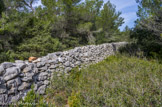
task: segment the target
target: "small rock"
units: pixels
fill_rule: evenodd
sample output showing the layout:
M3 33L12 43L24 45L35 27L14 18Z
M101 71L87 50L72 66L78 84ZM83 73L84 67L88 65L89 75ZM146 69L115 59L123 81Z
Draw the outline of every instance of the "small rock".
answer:
M63 61L64 60L60 57L59 56L58 61L62 63Z
M44 83L44 85L49 85L50 82L47 80L45 80Z
M38 69L39 68L45 65L45 62L38 62L37 65Z
M78 65L81 65L81 61L78 61L74 64Z
M24 82L29 82L33 81L33 79L34 73L31 73L27 72L25 77L24 77L20 79Z
M57 57L55 53L51 53L47 55L49 59L52 59L57 58Z
M64 65L67 67L70 66L70 62L68 61L66 62L65 63Z
M52 69L56 69L54 68L58 67L57 63L56 65L52 65L48 68Z
M41 94L41 95L45 94L46 86L47 85L43 85L42 87L41 85L37 91L37 93Z
M7 90L6 86L4 85L0 85L0 94L2 94L6 92Z
M9 62L5 62L1 64L4 69L5 69L9 68L13 66L13 63Z
M3 66L0 66L0 74L1 76L4 72L4 70Z
M18 88L19 91L21 91L30 87L31 85L31 83L23 82Z
M29 67L24 68L22 72L25 73L32 71L32 66L27 66Z
M6 94L0 94L0 103L3 103L1 104L0 105L3 105L4 102L4 104L7 103L8 97L8 95Z
M15 96L10 96L9 99L10 104L11 103L15 103L21 99L21 96L19 94Z
M9 90L8 91L9 96L10 94L14 94L18 93L18 91L17 87L14 87Z
M15 65L21 69L21 70L25 68L26 66L26 64L24 63L16 63Z
M33 71L36 75L39 71L38 68L34 68Z
M5 82L1 79L3 78L0 78L0 85L4 83Z
M45 67L38 68L38 70L45 71L48 69L47 66L43 66Z
M24 77L20 79L24 82L30 82L34 79L31 77Z
M12 79L19 75L20 71L20 69L16 67L12 67L7 69L6 68L6 73L4 75L4 80L7 81Z
M41 81L46 80L48 77L48 73L44 72L40 73L38 76L38 80Z
M34 59L33 63L41 62L41 58L39 58L35 60Z
M8 81L7 82L7 87L9 88L14 87L18 87L21 83L20 77L16 77L18 78Z
M65 72L71 71L72 68L71 67L67 67L65 70Z
M44 65L48 67L51 65L49 64Z

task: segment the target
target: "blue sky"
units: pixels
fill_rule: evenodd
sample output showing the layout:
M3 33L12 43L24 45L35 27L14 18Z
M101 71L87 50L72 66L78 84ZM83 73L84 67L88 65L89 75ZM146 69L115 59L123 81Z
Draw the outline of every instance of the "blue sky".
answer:
M134 22L137 18L136 12L138 11L138 6L136 5L138 5L135 0L110 0L111 3L116 5L116 9L117 11L121 11L122 12L121 17L125 18L124 19L124 23L125 22L120 28L122 31L124 29L127 24L130 28L134 27ZM109 0L104 0L104 2L106 2Z
M122 30L124 29L127 24L130 28L134 27L134 22L137 18L136 13L138 9L137 2L136 4L135 0L110 0L111 3L115 5L116 5L116 10L122 12L121 17L125 18L124 19L124 23L125 22L120 28ZM39 0L37 4L34 5L41 5L41 0ZM105 4L108 0L104 0Z

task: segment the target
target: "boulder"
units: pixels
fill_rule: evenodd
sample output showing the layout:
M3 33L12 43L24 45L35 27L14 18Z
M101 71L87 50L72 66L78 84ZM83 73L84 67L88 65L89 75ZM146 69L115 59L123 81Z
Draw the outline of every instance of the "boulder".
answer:
M10 67L12 68L8 68L7 67L6 72L3 77L4 77L4 80L7 81L12 79L19 75L20 71L20 69L16 67Z

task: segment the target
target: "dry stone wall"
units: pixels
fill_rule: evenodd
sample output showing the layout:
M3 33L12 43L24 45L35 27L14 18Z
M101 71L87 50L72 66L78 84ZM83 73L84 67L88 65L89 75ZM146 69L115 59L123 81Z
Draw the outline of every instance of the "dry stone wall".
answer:
M121 42L117 43L110 43L99 45L92 45L80 47L77 47L68 51L51 53L46 56L39 58L31 63L27 61L16 60L15 63L7 62L0 64L0 105L12 103L16 102L22 98L24 98L29 90L31 90L31 86L33 83L34 87L34 91L39 94L44 94L46 88L49 84L52 77L52 73L55 72L62 73L66 73L70 71L73 68L77 66L82 67L82 65L85 65L99 62L106 58L108 56L115 54L119 47L123 46L128 43L124 42Z

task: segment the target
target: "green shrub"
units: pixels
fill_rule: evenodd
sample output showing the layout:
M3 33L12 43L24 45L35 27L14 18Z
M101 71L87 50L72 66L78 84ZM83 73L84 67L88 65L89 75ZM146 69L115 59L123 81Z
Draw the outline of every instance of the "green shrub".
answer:
M161 106L161 87L162 65L155 61L156 60L148 61L145 59L139 59L135 57L127 57L119 55L117 56L112 56L99 63L80 70L75 69L71 72L69 76L63 75L59 77L55 73L51 85L47 92L47 96L51 102L55 103L59 107L65 105L72 107L92 107L115 106ZM62 102L55 97L60 97Z

